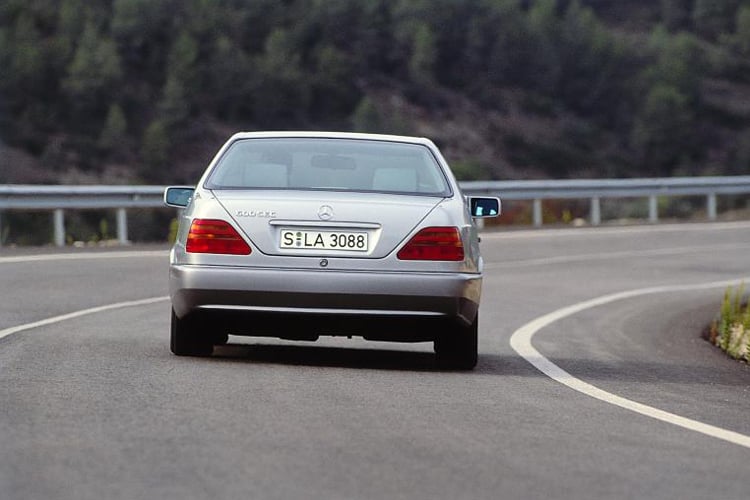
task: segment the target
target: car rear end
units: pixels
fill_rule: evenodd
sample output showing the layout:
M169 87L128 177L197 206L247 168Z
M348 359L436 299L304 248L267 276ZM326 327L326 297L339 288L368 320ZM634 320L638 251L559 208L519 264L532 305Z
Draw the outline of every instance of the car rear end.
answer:
M177 240L170 257L170 289L175 319L184 322L201 319L202 327L234 334L314 340L319 335L360 335L370 339L397 341L433 341L452 328L470 328L475 324L481 289L481 268L476 231L465 200L438 149L426 139L358 134L250 133L232 136L209 166L182 215Z

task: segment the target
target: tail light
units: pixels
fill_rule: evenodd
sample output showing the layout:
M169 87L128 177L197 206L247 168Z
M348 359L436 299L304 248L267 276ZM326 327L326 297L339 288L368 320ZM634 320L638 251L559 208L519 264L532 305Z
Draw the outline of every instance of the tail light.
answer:
M206 253L219 254L248 255L252 252L250 247L236 230L230 224L223 220L201 219L195 219L192 223L187 239L186 251L190 253Z
M464 260L464 249L459 230L455 227L428 227L418 232L397 254L398 259L403 260L423 260L446 261L460 261Z

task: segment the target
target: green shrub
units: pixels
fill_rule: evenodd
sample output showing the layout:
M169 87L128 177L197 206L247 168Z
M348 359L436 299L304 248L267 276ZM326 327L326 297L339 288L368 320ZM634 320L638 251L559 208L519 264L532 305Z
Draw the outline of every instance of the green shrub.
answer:
M711 326L710 340L732 357L750 362L750 304L743 301L745 286L742 284L735 289L730 287L725 291L720 310L719 316Z

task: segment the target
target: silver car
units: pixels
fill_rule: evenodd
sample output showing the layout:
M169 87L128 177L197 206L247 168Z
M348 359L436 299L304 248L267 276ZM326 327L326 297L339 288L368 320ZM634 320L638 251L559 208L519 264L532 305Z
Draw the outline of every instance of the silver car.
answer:
M237 133L219 150L195 188L175 186L165 190L165 204L182 208L177 239L170 256L171 350L175 355L210 355L214 346L227 342L229 335L266 336L297 340L315 340L321 335L360 336L372 340L402 342L434 342L437 363L445 368L470 369L477 364L478 316L482 278L482 264L474 218L498 216L501 204L497 198L465 197L437 147L430 140L410 137L346 133L302 132Z

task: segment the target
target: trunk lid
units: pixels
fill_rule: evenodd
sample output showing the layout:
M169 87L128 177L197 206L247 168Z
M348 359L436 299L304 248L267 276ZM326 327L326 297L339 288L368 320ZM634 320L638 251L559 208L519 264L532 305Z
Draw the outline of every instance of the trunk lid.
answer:
M426 196L320 191L221 190L214 190L213 194L232 219L245 234L253 246L266 255L291 256L382 258L393 252L425 217L440 204L443 198L434 196Z

